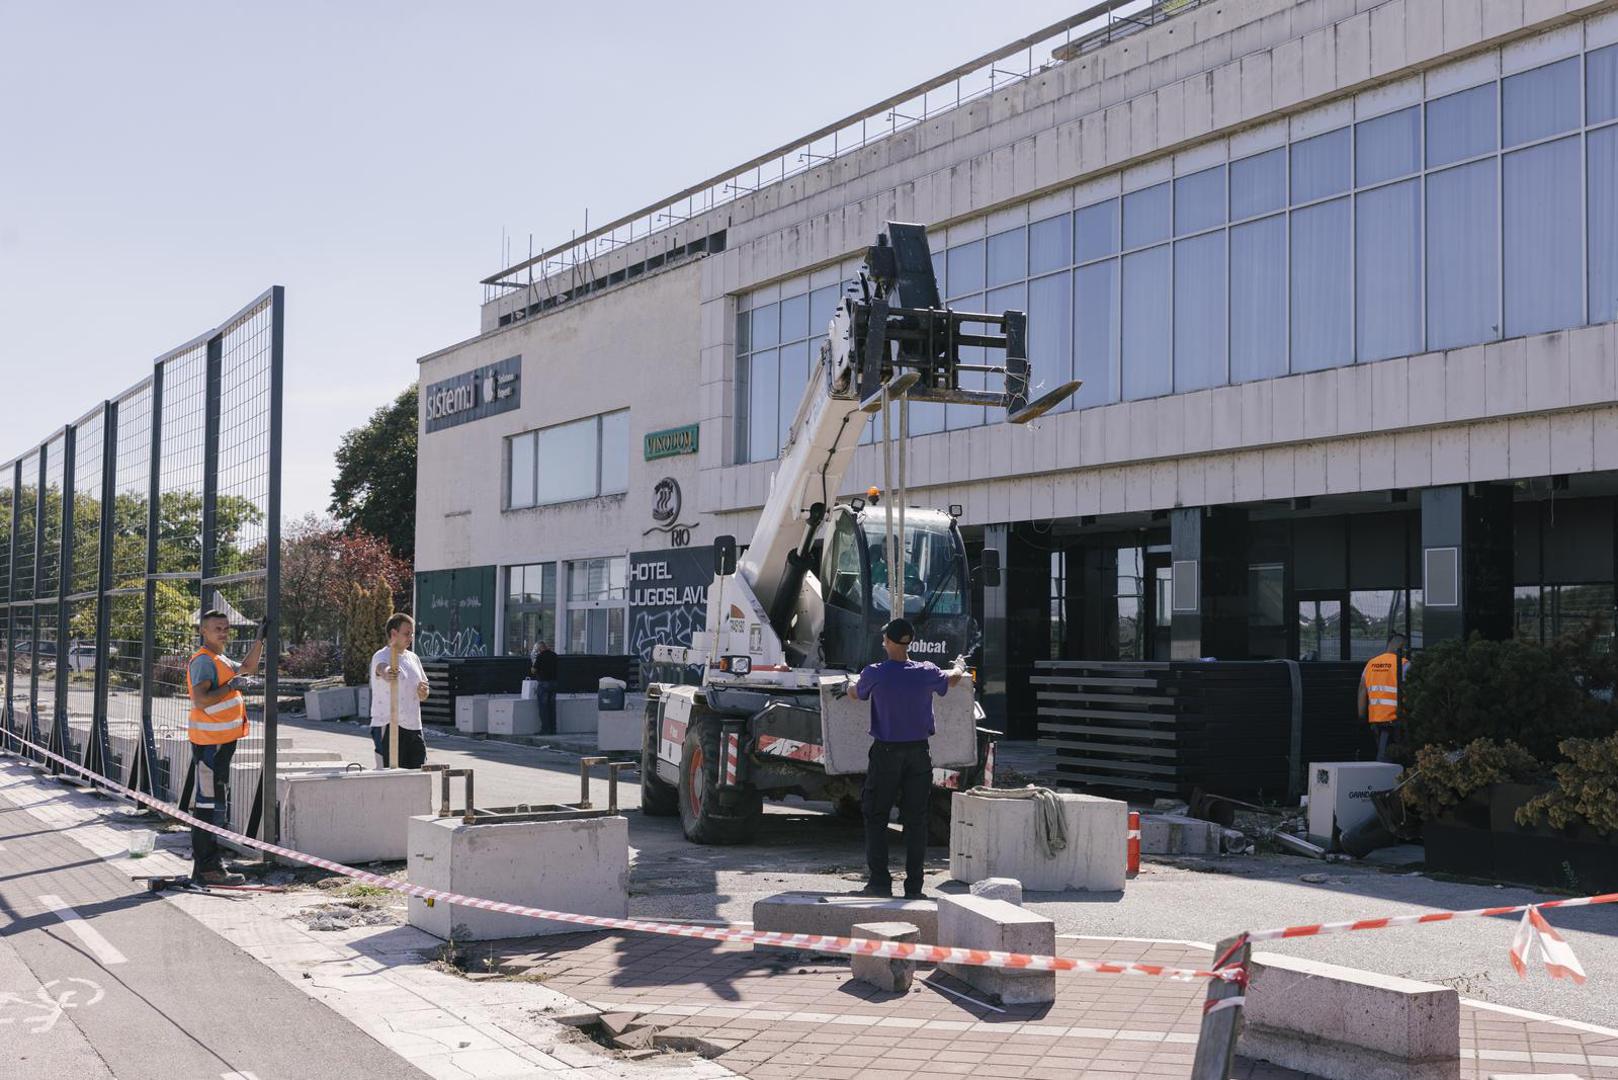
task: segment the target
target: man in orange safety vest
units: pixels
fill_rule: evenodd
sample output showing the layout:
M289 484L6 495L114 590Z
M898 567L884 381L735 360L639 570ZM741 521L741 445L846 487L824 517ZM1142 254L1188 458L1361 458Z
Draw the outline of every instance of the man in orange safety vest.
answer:
M1359 717L1371 726L1376 738L1376 760L1385 762L1391 734L1400 718L1400 689L1410 662L1406 654L1408 641L1404 634L1396 632L1389 635L1385 651L1371 658L1365 666L1358 690L1357 704Z
M231 760L238 740L248 733L247 712L238 676L257 674L269 621L261 625L259 636L249 648L241 665L225 655L231 639L230 616L224 611L210 608L199 620L201 645L192 656L187 668L187 687L191 703L187 725L195 776L194 816L222 827L229 827L229 788ZM211 832L192 826L193 880L209 885L240 885L245 878L224 868L219 841Z

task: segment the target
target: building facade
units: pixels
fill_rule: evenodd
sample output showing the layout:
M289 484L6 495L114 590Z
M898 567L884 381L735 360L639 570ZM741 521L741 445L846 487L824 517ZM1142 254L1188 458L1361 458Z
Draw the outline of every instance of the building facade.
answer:
M1032 734L1031 662L1044 657L1346 659L1374 654L1392 628L1425 643L1469 632L1544 637L1597 624L1610 641L1618 533L1618 4L1610 0L1177 0L1127 8L1133 21L1063 25L1026 48L1026 74L1006 78L1004 52L978 90L964 69L861 120L853 149L849 126L805 140L796 169L756 163L641 227L492 277L479 337L424 358L418 521L420 584L447 611L476 591L490 651L521 648L537 634L589 652L679 632L680 615L643 619L651 600L694 602L703 546L727 532L746 542L831 312L865 248L890 219L926 223L945 300L955 309L1026 310L1036 381L1084 380L1069 407L1021 428L977 407L915 406L907 448L912 502L961 506L971 555L993 546L1008 571L980 600L984 706L1012 734ZM427 388L519 356L521 404L433 431ZM859 451L844 494L881 482L879 446ZM664 528L673 488L680 529Z

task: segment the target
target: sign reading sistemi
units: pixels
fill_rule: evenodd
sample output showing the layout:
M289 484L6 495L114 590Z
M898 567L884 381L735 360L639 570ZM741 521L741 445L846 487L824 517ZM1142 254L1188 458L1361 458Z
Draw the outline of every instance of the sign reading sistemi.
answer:
M520 403L521 356L517 355L428 386L423 390L424 430L429 433L516 409Z

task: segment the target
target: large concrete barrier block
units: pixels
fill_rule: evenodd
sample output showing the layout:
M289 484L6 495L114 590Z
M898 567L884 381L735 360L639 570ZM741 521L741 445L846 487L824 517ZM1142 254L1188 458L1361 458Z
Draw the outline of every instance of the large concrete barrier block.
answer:
M624 752L641 750L645 725L644 708L635 711L623 710L599 710L597 725L597 749L603 752Z
M353 717L357 712L357 703L355 689L350 686L308 691L304 696L306 714L309 719L320 721L333 721Z
M363 719L370 719L372 696L370 687L354 687L356 703L356 717Z
M466 825L460 818L439 818L427 815L410 818L408 876L412 883L465 895L569 913L624 918L628 908L628 825L624 816L608 816L569 820ZM444 939L481 940L578 932L582 926L438 902L430 906L420 898L410 897L408 907L409 924Z
M1078 794L1059 794L1066 831L1066 847L1052 855L1045 852L1037 831L1038 803L1032 799L992 798L957 792L951 798L950 877L968 884L993 877L1016 878L1026 891L1121 891L1125 886L1127 804L1122 801Z
M901 921L917 925L921 942L937 943L938 923L937 904L929 900L884 899L849 895L830 895L802 892L789 892L755 901L752 918L754 929L769 932L822 934L836 936L851 936L854 925L882 921Z
M1457 1080L1460 1074L1460 1002L1455 989L1278 954L1260 953L1252 956L1245 1008L1245 1024L1237 1050L1243 1056L1333 1080Z
M1214 823L1179 815L1146 815L1141 820L1141 850L1143 854L1164 855L1219 855L1222 849L1222 828Z
M557 723L557 734L596 734L598 722L598 699L596 693L558 694L556 703Z
M461 695L455 699L455 721L457 731L463 734L488 734L488 695Z
M389 770L381 771L328 771L277 776L281 844L329 860L351 864L379 861L401 861L406 859L410 818L432 811L432 775L414 770Z
M539 733L539 718L537 701L516 696L491 696L487 704L488 735L533 735Z
M855 954L851 958L851 971L852 977L885 992L903 993L909 990L914 979L915 960ZM852 937L906 943L919 942L919 928L908 922L874 922L857 924L852 927Z
M950 947L1044 955L1055 954L1055 929L1053 920L1004 901L974 896L945 895L938 900L938 944ZM986 994L998 997L1005 1004L1037 1004L1055 1001L1055 972L1001 969L972 965L942 964L940 968Z

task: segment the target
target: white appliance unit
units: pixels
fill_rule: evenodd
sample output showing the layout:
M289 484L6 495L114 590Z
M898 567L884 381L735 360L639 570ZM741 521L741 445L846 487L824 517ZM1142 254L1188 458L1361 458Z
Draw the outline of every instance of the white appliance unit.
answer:
M1340 834L1376 817L1371 798L1373 792L1389 790L1395 786L1403 769L1398 764L1370 762L1325 762L1309 764L1308 837L1310 842L1329 850L1337 849Z

